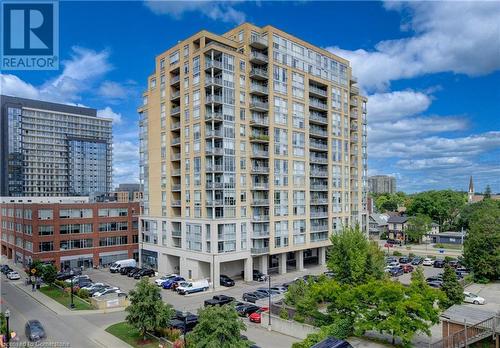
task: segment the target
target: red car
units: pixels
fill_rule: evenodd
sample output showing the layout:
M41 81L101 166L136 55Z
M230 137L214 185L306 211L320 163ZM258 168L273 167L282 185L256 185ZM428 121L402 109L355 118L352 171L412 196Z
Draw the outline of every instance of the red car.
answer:
M401 266L403 270L404 273L409 273L413 271L414 269L415 268L411 265L409 264L405 264Z
M261 323L261 313L264 312L268 312L268 307L261 307L260 309L253 313L248 316L248 317L251 322L260 323Z

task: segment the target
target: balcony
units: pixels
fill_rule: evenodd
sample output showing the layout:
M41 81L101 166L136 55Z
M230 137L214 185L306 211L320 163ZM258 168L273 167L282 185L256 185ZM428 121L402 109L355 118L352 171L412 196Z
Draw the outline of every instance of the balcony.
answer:
M251 254L253 255L257 255L269 253L269 247L262 247L260 248L251 248Z
M176 92L172 92L170 98L172 101L176 100L180 98L180 91L174 91Z
M252 199L251 204L253 206L268 206L269 204L269 199Z
M177 75L173 77L170 80L170 85L178 85L180 81L180 75Z
M328 177L328 171L316 170L311 170L310 173L310 177Z
M181 184L173 184L172 187L172 191L177 192L181 191Z
M175 207L181 207L181 200L172 200L171 203L172 206Z
M327 103L321 101L317 99L310 99L309 103L309 107L323 111L327 111L328 109Z
M252 167L251 169L251 173L254 174L268 174L269 172L269 167Z
M250 39L250 46L260 49L263 49L268 47L268 43L267 38L261 38L263 37L253 35Z
M262 53L256 51L252 51L250 55L250 62L257 64L267 64L268 62L268 56Z
M209 129L205 131L205 138L223 138L223 131L221 130L213 130Z
M181 154L179 153L174 153L173 155L172 153L171 160L174 161L180 161L181 157Z
M207 70L209 69L222 70L222 61L214 60L211 59L207 59L205 62L205 69Z
M350 90L350 94L353 95L359 95L359 88L356 86L351 86Z
M317 242L324 241L328 240L328 233L320 233L316 234L311 234L310 239L311 242Z
M250 124L253 126L257 126L268 127L269 125L269 118L267 117L255 116L257 115L253 114L251 120L250 119Z
M223 82L222 78L216 77L206 77L205 80L205 87L209 87L213 86L218 88L222 88L223 86Z
M269 184L267 183L256 182L252 182L251 188L254 190L268 190L269 188Z
M317 123L321 124L326 125L328 124L328 120L326 116L325 117L322 113L312 112L309 115L309 122L312 123Z
M250 142L264 143L268 143L269 141L269 136L268 134L264 134L254 133L250 135Z
M219 164L213 165L208 164L206 167L206 171L210 173L219 172L223 172L224 170L224 169L223 165Z
M250 110L263 112L267 112L269 108L269 104L270 103L257 100L251 100L250 105Z
M268 70L266 69L256 68L252 68L250 72L250 78L256 79L259 80L267 80L268 78Z
M327 91L318 87L314 86L315 85L310 85L309 88L309 94L312 95L324 98L328 97L327 96Z
M311 163L317 163L326 164L328 163L328 159L327 157L311 156L310 155L310 159L309 159Z
M350 142L358 142L358 140L359 140L357 135L355 134L356 135L351 135L350 140Z
M255 239L264 238L269 238L270 234L269 231L255 231L255 229L252 233L251 238Z
M250 87L250 91L252 94L266 96L264 95L268 95L268 86L264 85L265 84L251 83Z
M206 203L207 206L222 206L224 205L224 201L222 199L220 200L207 200Z
M311 198L310 203L312 205L327 205L328 203L328 198Z
M310 135L321 137L328 137L328 133L327 130L321 128L311 127L309 130Z
M221 105L222 103L222 95L218 95L210 94L211 95L206 95L205 102L205 104L217 104Z
M269 151L267 150L252 150L251 157L258 158L268 158L269 156Z
M219 182L206 182L206 188L209 189L222 189L224 187L223 183Z
M205 121L223 121L224 119L223 115L221 112L217 112L207 111L205 114Z
M171 142L172 147L173 146L177 146L181 144L181 138L179 137L175 137L177 138L173 138Z
M177 107L173 107L171 110L171 116L181 115L180 114L180 106L175 106Z
M327 231L329 230L328 225L329 224L323 224L313 225L312 223L311 227L311 231L314 232L322 232Z
M351 123L350 126L350 130L353 131L357 131L358 129L358 125L354 123Z
M316 184L312 183L314 184L310 184L310 190L313 191L327 191L328 189L328 185L326 184Z
M180 122L175 122L171 124L171 130L173 131L178 130L182 127L181 126Z
M351 74L350 83L352 84L356 84L358 81L357 77L356 77L352 75Z
M181 171L178 167L177 169L172 169L171 174L171 176L179 176L181 175Z
M350 101L350 106L353 107L358 107L358 100L354 98L351 98Z
M328 211L311 211L310 214L311 217L314 218L327 218L328 216Z
M224 151L224 149L219 147L214 147L216 148L207 148L206 150L206 154L209 155L223 155Z
M316 141L311 140L309 145L311 149L319 150L324 151L328 151L328 143L324 142Z
M268 214L264 215L260 214L261 215L256 215L252 216L252 221L262 222L267 221L269 221L270 217Z

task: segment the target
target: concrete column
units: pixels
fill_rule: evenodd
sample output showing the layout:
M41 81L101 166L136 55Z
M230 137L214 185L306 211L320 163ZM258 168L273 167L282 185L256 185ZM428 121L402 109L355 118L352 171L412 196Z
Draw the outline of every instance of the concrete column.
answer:
M287 272L287 253L283 253L279 255L279 274L286 274Z
M251 257L249 257L244 260L244 281L247 282L251 282L253 279L253 258Z
M188 273L187 258L183 256L181 256L179 262L179 275L184 278L187 279L189 274Z
M323 265L326 264L326 247L319 247L318 250L318 263L319 265Z
M296 266L297 271L301 271L304 270L304 257L303 250L300 250L295 252Z
M220 262L215 257L214 262L211 263L211 269L212 287L214 289L220 287Z
M267 255L262 255L260 258L260 267L259 271L263 273L263 274L267 274L268 270L268 257L270 257L266 254Z

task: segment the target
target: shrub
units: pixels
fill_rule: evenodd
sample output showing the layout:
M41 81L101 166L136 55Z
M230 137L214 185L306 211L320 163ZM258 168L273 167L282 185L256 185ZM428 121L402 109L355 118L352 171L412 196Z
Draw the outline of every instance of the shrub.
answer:
M170 328L166 328L162 330L162 334L165 338L171 342L175 342L180 338L182 333L180 329Z
M402 256L402 253L398 251L394 251L393 254L393 256Z
M89 298L90 295L89 294L88 290L84 289L79 289L77 294L79 298L85 299Z
M444 245L441 243L437 243L433 246L436 248L444 248Z
M173 344L173 348L184 348L184 344L183 340L179 339L177 339Z
M301 314L297 312L296 312L293 318L296 321L300 323L304 323L305 321L305 317Z
M289 314L287 309L283 306L280 309L279 313L279 317L282 319L287 320L289 319Z
M414 258L415 256L415 254L410 252L409 254L409 258Z
M64 281L60 280L55 280L54 283L56 285L59 287L64 289L66 287L66 283Z

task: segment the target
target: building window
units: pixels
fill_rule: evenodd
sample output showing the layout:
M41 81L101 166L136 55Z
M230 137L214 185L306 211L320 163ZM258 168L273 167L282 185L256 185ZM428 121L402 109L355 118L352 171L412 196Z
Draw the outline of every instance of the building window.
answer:
M301 132L293 132L292 134L293 154L294 156L299 157L304 157L305 153L305 134Z
M278 248L283 247L287 247L289 238L288 235L288 221L277 221L279 222L275 222L274 229L275 227L275 247Z
M293 194L293 204L294 204L293 208L293 212L294 216L306 215L305 214L305 191L294 191Z

